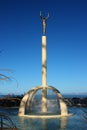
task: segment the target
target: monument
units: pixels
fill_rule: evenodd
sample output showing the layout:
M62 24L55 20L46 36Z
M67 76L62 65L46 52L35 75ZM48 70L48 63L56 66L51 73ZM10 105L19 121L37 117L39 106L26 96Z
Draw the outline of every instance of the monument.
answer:
M61 94L56 88L52 86L48 86L47 83L47 66L46 62L47 64L46 49L47 51L46 46L47 42L46 37L46 26L47 20L49 17L49 12L48 15L46 17L42 15L41 11L40 13L40 17L42 22L42 85L35 87L27 92L23 98L20 104L19 112L18 115L20 116L24 116L32 118L54 118L66 116L70 116L72 114L68 114L67 106L62 95ZM51 91L52 95L50 97L49 95ZM55 98L56 97L54 101L54 97L52 100L53 94ZM37 94L39 90L39 94L36 95L36 92ZM58 108L59 105L59 110Z

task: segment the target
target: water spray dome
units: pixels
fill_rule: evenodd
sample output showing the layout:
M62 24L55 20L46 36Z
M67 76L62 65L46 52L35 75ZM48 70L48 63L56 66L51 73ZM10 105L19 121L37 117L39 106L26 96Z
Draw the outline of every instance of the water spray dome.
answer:
M46 62L47 64L46 53L46 22L49 16L49 12L47 16L47 17L42 16L41 12L40 11L40 15L42 22L43 31L42 40L42 85L40 86L35 87L28 92L26 93L21 102L19 110L19 114L17 115L22 116L33 118L54 118L66 116L70 116L72 114L68 114L67 106L62 95L61 94L56 88L52 86L48 86L47 83L47 67Z

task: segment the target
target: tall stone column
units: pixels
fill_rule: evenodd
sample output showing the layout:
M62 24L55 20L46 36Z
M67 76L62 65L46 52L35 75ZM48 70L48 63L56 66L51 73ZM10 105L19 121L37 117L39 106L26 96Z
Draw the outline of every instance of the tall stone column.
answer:
M40 11L40 15L42 22L42 30L43 28L42 32L43 30L42 41L42 112L47 112L47 87L46 89L47 83L46 79L47 77L47 73L46 68L47 70L46 61L46 22L49 16L49 12L48 15L46 17L42 16L41 12Z
M47 72L46 59L46 36L42 36L42 112L47 112L47 88L46 90L47 82Z

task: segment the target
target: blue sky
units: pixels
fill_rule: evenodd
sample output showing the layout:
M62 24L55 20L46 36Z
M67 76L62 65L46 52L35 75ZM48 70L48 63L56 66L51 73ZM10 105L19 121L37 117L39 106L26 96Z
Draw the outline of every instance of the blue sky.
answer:
M2 53L0 53L0 68L4 68L12 70L12 73L6 73L0 70L0 72L8 75L12 77L12 81L0 81L0 93L22 93L26 92L32 88L36 86L41 85L41 45L42 27L41 20L39 14L41 10L45 16L49 11L50 16L47 22L47 84L55 87L62 93L78 93L76 94L87 92L87 1L85 0L28 0L0 0L0 50L2 50ZM16 85L18 81L18 86Z

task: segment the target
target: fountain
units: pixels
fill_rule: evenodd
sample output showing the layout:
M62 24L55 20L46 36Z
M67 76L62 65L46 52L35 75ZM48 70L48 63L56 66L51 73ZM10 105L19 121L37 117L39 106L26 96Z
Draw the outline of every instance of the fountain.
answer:
M62 95L61 94L56 88L52 86L48 86L47 83L47 68L46 61L47 63L46 54L46 22L49 17L49 12L47 16L47 17L42 16L42 14L40 11L40 15L42 22L43 31L42 40L42 85L40 86L35 87L27 92L23 98L20 104L19 112L18 114L19 116L23 116L31 118L56 118L61 117L70 116L73 114L69 114L68 111L67 106Z

